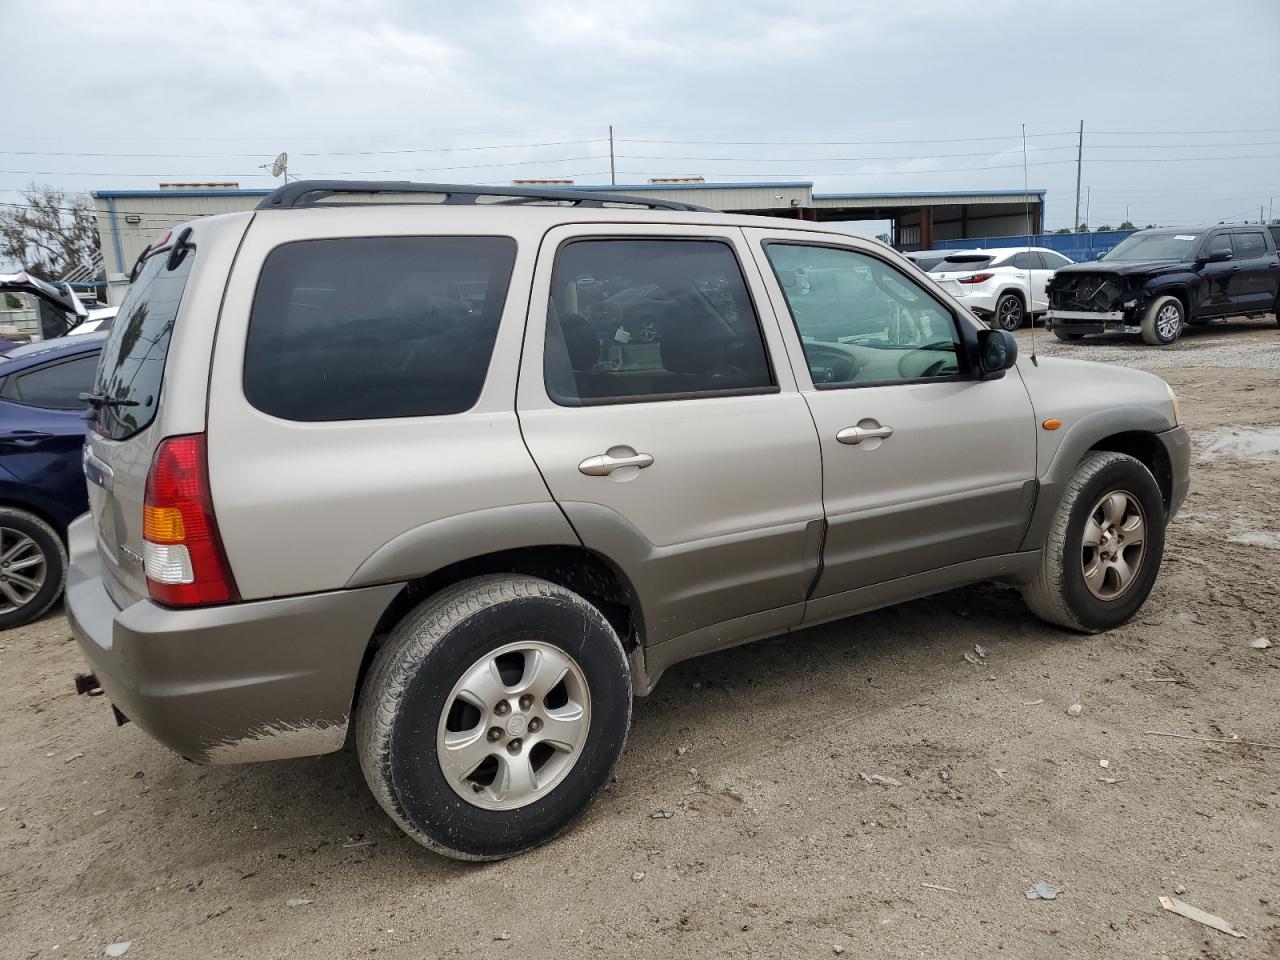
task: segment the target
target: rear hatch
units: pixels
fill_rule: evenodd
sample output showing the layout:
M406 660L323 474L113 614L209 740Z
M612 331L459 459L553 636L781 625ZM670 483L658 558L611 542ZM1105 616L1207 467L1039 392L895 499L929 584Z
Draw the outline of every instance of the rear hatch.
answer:
M143 506L147 477L156 445L162 439L156 420L171 337L196 255L192 249L170 268L167 253L152 254L144 263L121 306L103 349L91 399L97 409L86 440L85 461L91 511L94 516L105 586L111 597L121 608L148 595L143 560Z
M958 279L971 276L989 266L995 259L993 255L971 254L962 253L949 256L931 267L928 272L941 288L955 296L964 290Z

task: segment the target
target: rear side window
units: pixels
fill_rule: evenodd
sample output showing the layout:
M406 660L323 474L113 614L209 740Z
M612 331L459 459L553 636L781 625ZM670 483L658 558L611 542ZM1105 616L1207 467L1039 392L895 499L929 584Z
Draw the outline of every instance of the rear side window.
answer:
M1234 236L1237 257L1242 259L1266 256L1267 249L1264 237L1261 232L1237 232Z
M582 239L565 245L557 255L548 310L544 371L549 396L560 405L580 405L684 398L729 392L763 392L775 389L756 313L732 246L720 240L672 239Z
M0 391L0 397L23 405L52 409L70 410L83 409L86 405L79 396L91 388L99 356L95 353L56 363L50 364L31 371L8 377Z
M109 400L99 410L94 428L104 436L122 440L148 427L155 417L172 330L196 253L189 251L172 270L168 269L166 254L153 255L144 264L121 306L103 349L94 391Z
M516 252L514 239L503 237L369 237L294 242L274 249L265 261L253 303L244 362L244 390L249 403L266 414L294 421L332 421L444 415L469 410L479 397L495 341Z

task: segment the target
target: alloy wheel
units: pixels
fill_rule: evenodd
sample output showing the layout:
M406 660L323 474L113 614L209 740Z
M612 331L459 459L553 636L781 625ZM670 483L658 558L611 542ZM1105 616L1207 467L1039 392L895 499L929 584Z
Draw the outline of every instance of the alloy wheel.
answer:
M1146 517L1139 500L1131 493L1122 490L1108 492L1099 499L1090 512L1083 535L1081 563L1086 586L1096 598L1106 601L1115 600L1129 589L1136 579L1145 557Z
M1173 303L1167 303L1159 311L1156 318L1156 326L1159 337L1165 341L1172 341L1177 337L1180 331L1182 319L1180 307Z
M452 789L473 805L490 810L510 810L528 805L552 791L576 764L586 741L591 719L590 692L581 667L565 651L544 642L531 640L510 643L486 654L465 671L447 698L437 729L437 753L441 770Z
M24 532L8 527L0 527L0 614L11 613L24 607L37 597L44 585L48 567L45 556L38 543Z
M1023 311L1022 302L1015 296L1006 296L997 305L997 322L999 327L1007 331L1015 331L1021 327Z

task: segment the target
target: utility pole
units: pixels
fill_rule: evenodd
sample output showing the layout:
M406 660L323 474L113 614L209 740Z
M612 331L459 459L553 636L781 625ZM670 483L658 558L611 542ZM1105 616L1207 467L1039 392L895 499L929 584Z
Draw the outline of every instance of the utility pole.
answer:
M610 168L611 186L616 184L613 125L609 124L609 144Z
M1091 187L1088 187L1086 194L1086 211L1084 223L1087 231L1090 218L1089 212L1091 204Z
M1078 144L1077 171L1077 180L1075 198L1075 208L1074 219L1072 230L1074 233L1078 228L1080 223L1079 214L1081 183L1082 155L1083 137L1083 120L1081 120L1080 125Z

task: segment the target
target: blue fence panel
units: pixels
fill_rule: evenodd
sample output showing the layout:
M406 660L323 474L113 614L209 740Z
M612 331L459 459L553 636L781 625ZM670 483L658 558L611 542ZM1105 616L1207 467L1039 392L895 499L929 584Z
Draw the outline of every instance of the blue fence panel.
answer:
M1026 235L960 239L937 242L936 249L970 249L1032 246L1048 248L1057 251L1077 263L1096 259L1136 231L1108 231L1102 232L1059 234L1041 234L1030 237Z

